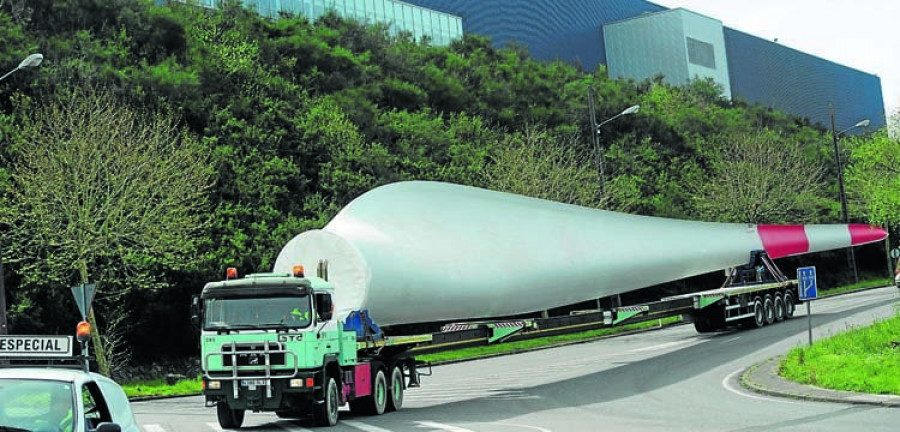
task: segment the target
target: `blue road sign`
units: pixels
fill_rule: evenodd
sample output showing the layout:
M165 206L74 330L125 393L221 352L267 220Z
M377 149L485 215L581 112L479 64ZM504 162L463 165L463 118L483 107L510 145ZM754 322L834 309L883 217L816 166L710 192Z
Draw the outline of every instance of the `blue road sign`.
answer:
M797 269L797 278L799 286L799 290L800 300L811 300L817 298L817 288L815 266L810 267L802 267Z

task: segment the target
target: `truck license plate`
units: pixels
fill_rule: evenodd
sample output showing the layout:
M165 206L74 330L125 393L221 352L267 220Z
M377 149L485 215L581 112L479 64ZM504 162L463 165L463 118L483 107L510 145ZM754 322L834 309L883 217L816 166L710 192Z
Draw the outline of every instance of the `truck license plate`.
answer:
M265 379L245 379L241 381L241 386L246 387L250 390L255 390L257 386L265 386L267 383Z

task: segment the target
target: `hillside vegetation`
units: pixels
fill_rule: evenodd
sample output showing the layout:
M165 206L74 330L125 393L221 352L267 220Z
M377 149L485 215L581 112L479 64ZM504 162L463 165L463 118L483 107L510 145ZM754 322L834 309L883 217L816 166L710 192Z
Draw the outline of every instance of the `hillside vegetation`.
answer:
M303 230L322 227L343 205L376 186L403 180L434 180L500 190L591 207L673 218L746 223L834 223L840 221L831 137L823 128L767 108L724 99L713 83L699 80L679 89L654 81L610 80L604 70L585 71L572 64L531 60L525 47L496 48L485 38L471 34L447 47L435 47L406 35L392 36L385 26L368 26L329 15L313 22L299 16L267 20L232 3L218 10L143 0L0 0L0 63L7 71L32 52L44 53L42 66L18 71L0 83L0 227L11 333L70 333L79 318L68 287L96 282L95 316L113 368L134 354L139 360L193 353L197 340L188 323L188 297L232 265L244 273L269 270L282 245ZM880 196L879 184L869 184L865 162L897 142L882 136L883 143L860 153L848 186L868 187L869 196L852 196L853 219L889 223L898 194ZM588 91L594 92L598 121L639 103L641 111L606 124L599 135L604 177L600 179L588 109ZM860 265L874 272L884 271L883 250L874 250L871 261L860 251ZM818 258L844 266L840 252Z

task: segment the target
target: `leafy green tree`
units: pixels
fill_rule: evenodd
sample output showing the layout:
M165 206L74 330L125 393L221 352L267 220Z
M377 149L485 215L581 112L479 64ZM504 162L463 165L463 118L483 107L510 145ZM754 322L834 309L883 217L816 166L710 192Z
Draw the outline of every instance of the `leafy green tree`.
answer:
M153 289L165 285L158 277L161 269L189 269L196 260L196 250L207 225L204 215L211 173L206 146L178 126L168 113L143 113L119 102L107 92L87 88L59 95L57 100L24 115L22 139L14 143L14 163L10 171L12 189L4 204L0 219L9 229L4 244L5 260L17 266L25 286L33 290L67 290L70 285L95 283L100 296L118 296L135 289ZM90 318L94 325L93 344L101 372L108 375L107 353L116 348L103 342L92 311Z
M873 224L895 226L900 220L900 139L891 136L883 129L868 137L853 140L849 160L845 170L847 184L846 189L849 196L854 199L848 200L854 204L854 213L864 215L867 221Z

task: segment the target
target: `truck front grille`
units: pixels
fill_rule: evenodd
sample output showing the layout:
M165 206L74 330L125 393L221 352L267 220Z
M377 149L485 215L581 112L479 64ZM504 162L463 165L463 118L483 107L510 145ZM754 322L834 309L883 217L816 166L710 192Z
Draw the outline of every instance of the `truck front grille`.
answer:
M267 364L266 359L267 354L269 358L268 364L274 366L282 366L286 364L285 359L285 347L280 343L271 342L263 343L259 343L242 343L234 345L230 344L226 344L222 346L222 358L224 366L234 366L233 358L236 358L237 366L264 366ZM235 351L232 350L236 347Z

